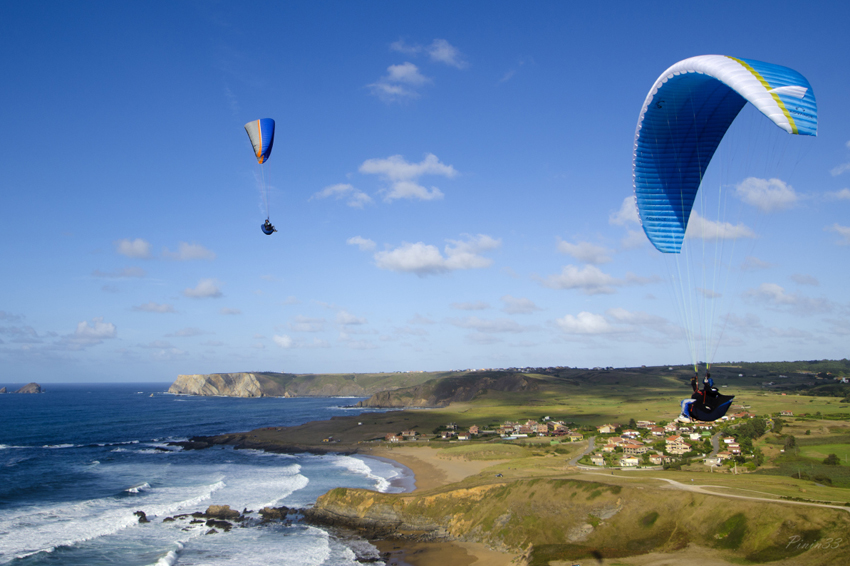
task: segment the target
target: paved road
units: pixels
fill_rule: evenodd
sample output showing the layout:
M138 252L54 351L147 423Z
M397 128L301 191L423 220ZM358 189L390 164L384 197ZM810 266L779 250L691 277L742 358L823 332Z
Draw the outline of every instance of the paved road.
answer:
M580 454L574 458L568 461L568 465L575 466L577 465L579 459L588 454L594 451L595 447L594 442L596 437L589 437L588 442L588 447Z

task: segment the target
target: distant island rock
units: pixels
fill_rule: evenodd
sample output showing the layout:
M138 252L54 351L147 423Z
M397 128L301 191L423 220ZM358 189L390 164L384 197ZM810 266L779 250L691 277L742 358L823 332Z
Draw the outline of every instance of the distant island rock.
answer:
M14 393L23 394L34 394L43 392L41 386L38 384L33 382L28 384L21 388ZM5 387L4 390L5 393Z
M382 391L388 391L415 386L430 380L448 375L448 372L408 372L369 374L295 374L268 372L239 372L234 373L194 374L179 375L167 391L173 394L253 398L258 397L298 397L309 396L334 397L367 397Z
M0 387L0 394L4 394L8 392L7 391L6 387L2 387L1 389Z

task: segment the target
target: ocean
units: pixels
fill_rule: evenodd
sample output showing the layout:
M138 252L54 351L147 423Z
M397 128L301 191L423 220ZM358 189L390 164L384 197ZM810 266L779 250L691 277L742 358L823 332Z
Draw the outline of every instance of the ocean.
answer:
M267 398L251 399L181 396L164 393L170 384L146 383L142 384L60 384L44 386L45 393L34 395L0 395L0 564L83 566L265 565L298 566L381 564L377 550L365 540L336 536L326 530L298 522L259 522L258 510L266 506L306 507L333 487L361 487L386 492L401 492L411 480L409 470L392 462L361 456L297 454L287 455L217 447L204 450L182 450L167 443L192 436L244 431L266 426L285 426L365 411L346 407L360 400L351 398ZM210 527L185 520L162 522L166 517L206 510L211 505L228 505L235 510L253 510L247 526L209 534ZM143 510L150 522L140 524L134 512Z

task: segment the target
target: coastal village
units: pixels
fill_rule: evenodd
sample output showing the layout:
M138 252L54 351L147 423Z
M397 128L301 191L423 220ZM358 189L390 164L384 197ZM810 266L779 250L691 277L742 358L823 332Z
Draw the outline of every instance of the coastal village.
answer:
M596 426L596 435L590 430L581 430L563 421L544 417L541 422L531 419L521 422L507 421L496 428L485 430L476 425L465 428L455 423L448 423L433 435L422 434L414 429L385 434L384 441L391 443L402 443L412 441L439 441L460 442L498 438L505 441L533 438L548 437L550 445L583 441L587 435L595 436L596 447L583 456L583 460L595 466L625 468L648 466L661 466L694 456L704 458L705 465L720 466L727 462L731 463L742 457L752 457L752 453L744 456L741 446L733 435L719 433L717 429L722 425L731 424L738 420L752 418L756 415L746 410L722 417L718 423L706 422L683 423L647 420L630 421L628 429L616 423ZM716 448L711 445L713 435L718 436ZM789 412L784 411L782 416L791 416Z

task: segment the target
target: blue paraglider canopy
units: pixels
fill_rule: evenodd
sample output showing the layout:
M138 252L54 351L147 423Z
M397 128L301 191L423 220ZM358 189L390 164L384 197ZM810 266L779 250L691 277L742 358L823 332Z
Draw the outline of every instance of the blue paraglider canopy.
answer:
M269 235L270 235L277 231L275 227L271 224L269 220L267 219L261 226L261 228L264 234Z

